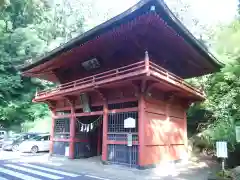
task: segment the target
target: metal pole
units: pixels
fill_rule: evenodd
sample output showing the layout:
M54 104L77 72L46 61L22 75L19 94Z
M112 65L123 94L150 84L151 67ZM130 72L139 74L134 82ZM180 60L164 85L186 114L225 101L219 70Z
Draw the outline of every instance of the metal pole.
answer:
M225 161L223 157L222 160L222 170L223 176L224 178L225 168Z
M130 164L130 168L131 166L131 146L129 146L129 150L130 154L129 156L130 160L129 162ZM129 134L131 137L131 127L129 130ZM131 143L132 143L132 142L131 141Z

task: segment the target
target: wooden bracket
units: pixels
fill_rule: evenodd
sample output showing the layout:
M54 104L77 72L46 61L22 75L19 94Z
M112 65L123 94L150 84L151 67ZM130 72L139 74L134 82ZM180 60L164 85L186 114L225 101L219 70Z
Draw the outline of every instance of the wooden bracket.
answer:
M176 95L175 95L174 91L170 92L169 92L165 94L165 100L169 102L172 102L175 98L176 100Z
M56 102L54 101L48 100L44 102L49 106L50 111L51 110L52 110L56 108Z
M133 80L131 84L134 90L135 94L135 96L138 96L140 92L140 86L138 82L134 81Z
M106 93L104 93L104 91L102 89L96 88L93 90L98 93L99 97L100 96L103 101L106 101L107 97L106 99Z
M147 85L147 81L148 80L144 79L141 81L141 86L140 91L141 93L145 93L146 91Z
M156 84L159 84L155 82L149 82L146 89L146 94L149 94L152 89L153 89Z
M139 95L141 93L145 93L147 89L148 85L148 81L145 79L144 79L140 81L132 81L132 83L131 84L134 89L136 94Z
M74 104L74 101L75 97L73 96L64 96L64 99L66 99L68 104L71 106L75 105Z
M190 106L194 101L185 99L182 99L182 103L183 101L182 106L186 109L188 109Z

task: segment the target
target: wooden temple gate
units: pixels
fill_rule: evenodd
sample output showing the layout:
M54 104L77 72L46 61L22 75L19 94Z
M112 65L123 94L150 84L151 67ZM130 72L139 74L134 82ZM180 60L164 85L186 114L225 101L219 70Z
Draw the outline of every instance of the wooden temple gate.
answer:
M22 68L23 75L47 80L60 84L54 88L37 92L33 101L47 103L53 114L50 154L55 155L67 156L71 159L101 155L103 163L109 163L122 164L133 167L145 168L152 167L162 161L175 161L187 157L187 134L186 111L192 102L205 100L205 95L200 89L193 87L184 81L184 78L191 78L211 73L219 70L222 66L177 19L162 0L143 0L125 12L83 34L49 53L32 64ZM136 127L124 128L124 121L130 118L134 119Z
M67 156L72 159L76 158L96 156L102 154L102 158L105 163L110 162L118 164L122 164L136 167L138 164L138 101L134 92L134 87L123 88L115 93L108 93L108 99L113 99L104 104L105 98L101 103L101 99L91 106L91 112L84 113L81 105L77 105L71 108L72 104L77 104L78 98L71 98L75 100L70 103L66 97L64 101L59 101L63 106L55 104L55 106L52 110L53 114L52 139L51 154L54 155ZM129 117L136 119L136 128L128 129L124 128L124 119ZM130 133L133 137L133 145L129 147L127 144L127 135ZM91 141L98 140L94 145ZM121 99L117 98L120 94ZM72 127L74 123L76 127ZM70 131L74 129L74 133ZM126 93L125 98L123 93Z
M96 89L88 94L91 100L89 112L84 112L83 104L79 104L80 100L78 96L65 97L57 102L52 110L53 114L53 125L51 154L56 155L67 156L72 159L84 157L90 157L102 154L102 159L104 163L110 163L126 165L132 167L137 167L141 164L145 164L154 163L165 158L174 160L180 157L181 149L185 151L187 139L186 130L186 116L185 111L188 106L189 101L182 100L170 93L163 93L154 87L156 83L148 83L148 81L134 80L125 82L116 88L103 91ZM124 120L130 117L136 120L136 128L124 128ZM160 154L165 151L169 151L171 157L164 157ZM164 129L166 122L170 123L170 131ZM131 134L132 140L130 147L128 144L128 135ZM180 151L170 153L171 149L175 151L180 148ZM164 131L171 132L169 135L163 134ZM178 128L177 132L172 132L173 128ZM144 154L149 152L148 158ZM148 57L145 64L148 64ZM151 157L150 155L152 151L154 152Z

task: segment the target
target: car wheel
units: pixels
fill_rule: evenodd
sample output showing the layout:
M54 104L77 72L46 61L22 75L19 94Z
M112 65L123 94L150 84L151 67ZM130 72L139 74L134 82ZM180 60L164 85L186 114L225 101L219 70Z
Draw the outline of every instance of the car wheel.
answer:
M34 154L38 152L38 146L33 146L31 149L31 153L35 153Z
M19 151L18 150L18 145L13 145L12 147L12 151L15 152Z

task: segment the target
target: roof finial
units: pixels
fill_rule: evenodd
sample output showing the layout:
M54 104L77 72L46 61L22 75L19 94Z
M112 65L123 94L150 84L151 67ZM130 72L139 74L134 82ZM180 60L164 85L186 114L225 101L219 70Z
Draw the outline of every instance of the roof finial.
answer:
M149 60L149 54L147 50L145 52L145 60Z
M155 6L153 4L150 8L150 11L155 11Z

